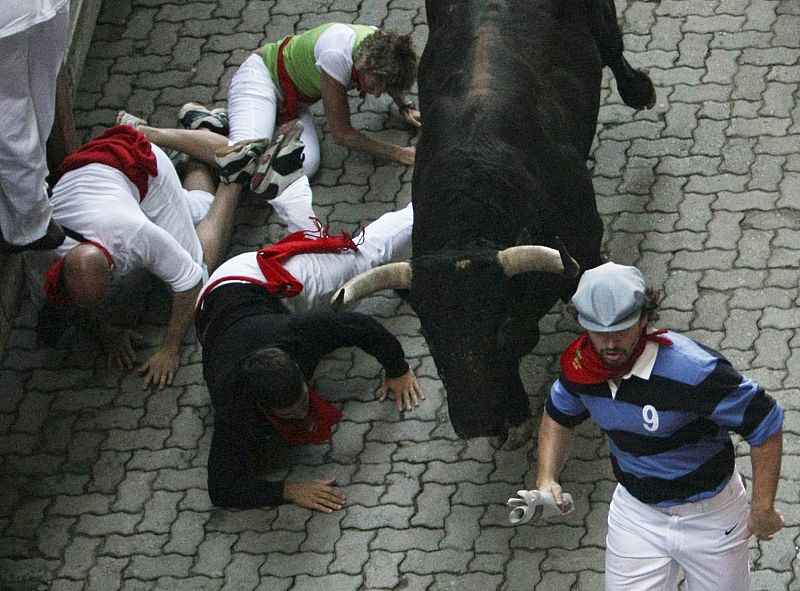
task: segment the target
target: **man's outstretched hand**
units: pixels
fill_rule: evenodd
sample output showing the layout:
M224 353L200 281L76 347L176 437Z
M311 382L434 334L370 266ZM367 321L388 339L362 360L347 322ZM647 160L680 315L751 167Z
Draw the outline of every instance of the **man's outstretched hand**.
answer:
M426 397L425 393L418 382L413 370L409 368L407 372L401 376L393 378L385 378L383 384L378 392L378 399L381 403L387 399L389 392L393 393L395 397L395 405L399 411L406 410L410 410L414 407L418 406Z
M285 500L306 508L327 513L343 508L346 502L346 498L335 485L336 479L316 480L308 482L292 483L285 483L283 496Z
M170 348L162 347L159 351L152 356L147 362L137 368L140 374L144 374L144 378L143 389L147 389L151 384L158 385L159 391L172 384L180 363L180 350L176 351Z

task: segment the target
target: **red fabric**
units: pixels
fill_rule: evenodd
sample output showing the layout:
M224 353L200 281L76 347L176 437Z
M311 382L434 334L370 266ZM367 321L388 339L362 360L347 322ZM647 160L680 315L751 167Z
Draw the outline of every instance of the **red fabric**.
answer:
M344 231L338 236L329 235L327 229L319 225L317 235L304 231L294 232L272 246L260 249L256 254L259 267L266 280L264 286L270 294L291 297L296 295L302 291L304 285L284 268L282 263L295 255L313 252L331 252L347 250L357 250L358 246L353 241L351 235Z
M94 163L103 164L114 168L124 173L138 189L141 202L147 194L149 177L154 177L158 176L157 161L150 142L144 134L129 125L118 125L108 129L105 133L90 141L73 153L65 158L61 167L62 172L67 172Z
M672 341L660 335L668 331L664 329L659 329L640 338L629 360L623 366L610 366L605 363L592 344L589 336L586 332L568 346L560 359L561 368L566 378L573 382L581 384L601 384L610 379L616 379L626 374L632 367L637 359L641 354L647 342L652 341L665 346L672 346Z
M67 300L61 277L65 260L64 256L45 270L45 280L44 291L50 304L54 306L62 309L67 307ZM103 251L110 268L113 264L113 258L107 249L100 244L92 241L79 242L79 244L91 244Z
M309 395L309 416L314 417L315 427L313 431L307 431L304 427L304 421L300 419L282 419L269 412L265 413L268 419L278 430L286 441L293 444L320 443L332 439L332 428L343 416L341 411L321 397L316 390L307 384Z
M298 118L299 114L299 101L311 104L318 100L305 95L298 90L285 67L284 53L284 49L293 36L287 36L282 42L278 50L277 60L278 78L280 86L284 96L282 107L278 115L278 123L279 125Z

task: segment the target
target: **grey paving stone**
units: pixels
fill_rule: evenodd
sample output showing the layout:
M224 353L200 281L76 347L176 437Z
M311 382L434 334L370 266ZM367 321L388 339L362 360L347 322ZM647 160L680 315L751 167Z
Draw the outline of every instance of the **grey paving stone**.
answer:
M42 523L36 533L37 542L36 547L39 552L46 558L56 559L61 557L65 547L69 544L69 531L77 519L64 517L48 517Z
M359 575L363 572L365 565L369 559L369 544L375 535L374 531L346 530L336 544L335 551L335 557L328 567L329 572L334 573L343 573L351 575Z
M161 556L164 552L171 553L169 548L165 547L169 537L165 534L140 533L131 535L121 535L113 534L106 537L103 545L100 550L100 554L121 558L133 555L142 555L154 557Z
M405 558L401 564L401 568L402 572L408 572L418 574L429 574L445 572L457 574L465 572L467 565L474 555L472 551L465 551L453 549L444 549L428 552L422 552L418 550L412 550L407 553Z
M138 532L143 532L166 533L170 531L170 527L177 518L177 503L182 499L182 494L178 492L170 492L162 490L155 490L146 502L144 506L144 516L138 524L136 528Z
M136 554L132 556L129 564L125 570L125 576L146 580L150 580L166 576L172 576L178 578L182 578L188 576L192 562L192 558L173 554L162 554L157 557L153 557Z
M200 545L192 569L194 573L202 574L211 577L221 577L226 565L231 561L231 546L236 542L236 537L231 535L215 533L213 534L208 534L205 539Z
M292 555L285 554L278 552L274 552L269 554L260 571L262 575L285 577L301 575L320 577L327 573L327 568L334 558L332 554L303 553Z
M75 579L84 579L86 571L94 561L94 555L98 547L103 541L99 538L88 538L78 535L64 552L64 558L63 565L59 571L59 576Z

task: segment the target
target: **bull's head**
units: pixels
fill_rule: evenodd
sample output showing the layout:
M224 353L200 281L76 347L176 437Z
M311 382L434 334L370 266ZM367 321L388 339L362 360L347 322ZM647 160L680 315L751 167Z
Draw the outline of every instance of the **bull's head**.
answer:
M410 303L420 318L421 326L447 393L449 413L455 431L461 437L493 436L504 439L510 428L524 423L530 416L528 401L519 375L518 360L538 342L538 321L563 292L564 277L576 277L579 271L578 265L561 245L559 250L541 246L524 245L493 252L487 250L454 256L436 255L415 257L412 263L395 263L375 268L350 280L334 295L334 304L342 306L382 289L410 289Z

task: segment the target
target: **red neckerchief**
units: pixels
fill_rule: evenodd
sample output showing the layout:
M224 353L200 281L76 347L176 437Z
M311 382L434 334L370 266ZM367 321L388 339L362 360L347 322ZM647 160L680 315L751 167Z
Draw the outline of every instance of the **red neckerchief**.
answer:
M45 278L44 291L50 304L58 308L64 309L67 308L67 300L61 277L65 260L64 256L52 265L44 272ZM85 241L78 244L90 244L101 250L105 256L110 268L113 265L113 258L107 249L97 242L91 241Z
M304 427L303 419L284 419L277 417L271 413L265 412L266 417L276 428L287 442L292 444L321 443L332 438L332 427L342 418L342 412L321 397L315 389L307 384L309 396L309 415L315 419L315 427L313 431L307 431Z
M291 234L275 244L259 250L256 254L259 267L266 281L263 285L270 294L291 297L296 295L302 291L304 285L284 268L282 263L294 255L315 252L331 252L347 250L358 250L358 245L354 243L350 234L343 231L339 236L331 236L326 228L316 220L318 227L317 232L298 231Z
M351 236L345 232L332 238L317 218L311 218L318 227L318 231L300 231L293 233L271 247L264 248L256 252L257 259L264 281L254 277L242 275L228 275L219 277L205 286L196 304L196 311L200 310L206 297L221 283L235 281L251 283L265 288L270 294L285 297L293 297L302 291L304 285L284 268L281 262L295 254L318 251L323 252L340 252L344 250L357 250L359 245L363 242L365 230L363 230L357 244L353 242ZM285 244L289 239L293 239L293 243ZM264 255L259 254L263 251Z
M278 49L277 59L278 81L284 96L283 104L278 116L278 125L298 118L299 114L299 101L310 104L316 102L317 99L307 96L299 91L286 70L284 56L284 49L293 36L287 36L281 43Z
M61 167L62 172L67 172L94 163L103 164L115 168L127 176L139 191L140 201L143 201L147 193L149 177L156 177L158 173L156 157L152 150L152 146L148 138L141 132L129 125L118 125L108 129L105 133L90 141L73 153L65 158Z
M581 384L601 384L611 379L617 379L629 372L644 349L649 340L665 346L672 346L672 341L659 335L666 333L666 329L659 329L640 338L630 358L624 366L608 366L595 350L586 332L567 347L560 359L561 370L569 381Z

